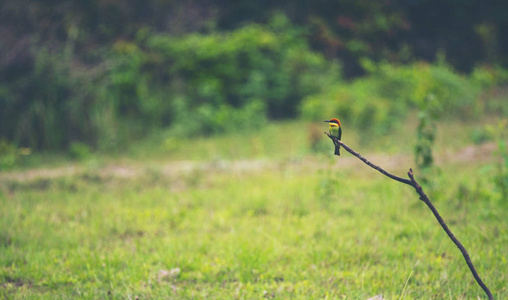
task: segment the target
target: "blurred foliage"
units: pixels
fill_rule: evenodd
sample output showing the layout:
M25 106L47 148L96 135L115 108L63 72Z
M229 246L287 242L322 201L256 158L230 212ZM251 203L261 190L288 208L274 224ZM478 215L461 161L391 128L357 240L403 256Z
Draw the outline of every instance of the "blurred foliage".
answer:
M343 61L345 74L347 78L364 74L362 59L366 58L376 61L388 60L395 63L406 62L408 58L427 61L433 61L440 50L445 52L451 65L462 72L470 72L477 65L483 63L494 65L499 64L506 68L508 64L508 41L504 38L508 32L508 24L505 19L508 14L508 1L494 1L486 5L484 1L474 0L465 3L452 0L430 1L366 1L344 0L334 1L330 0L316 1L305 0L299 1L253 1L241 0L234 3L219 1L219 7L227 3L227 9L221 10L217 17L219 28L232 28L246 22L264 22L272 11L279 10L287 14L294 23L305 26L311 30L308 40L314 48L319 50L329 58L337 58Z
M488 130L495 136L498 149L497 150L497 154L499 158L496 168L497 169L494 176L494 181L496 189L500 196L501 201L503 201L505 205L508 205L508 154L507 141L508 119L504 119L495 126L489 126Z
M403 62L409 54L418 60L432 61L441 48L447 54L450 62L456 69L468 72L480 63L508 66L508 43L505 38L508 31L507 15L508 5L507 1L494 1L487 6L483 1L473 0L464 3L452 0L430 1L378 1L332 0L312 1L308 0L292 1L253 1L196 0L192 1L166 0L96 1L74 1L23 0L0 3L0 29L3 39L0 50L7 50L0 64L19 64L30 56L26 54L32 36L39 39L38 46L42 41L63 47L71 38L75 43L74 49L81 58L89 60L88 54L104 46L109 47L120 39L134 41L141 27L156 32L180 36L193 32L208 34L218 32L235 30L251 23L267 24L274 13L281 12L289 17L292 22L308 29L307 42L331 59L339 59L344 62L346 77L364 74L361 59L367 58L377 61L387 59L393 62Z
M16 147L13 145L4 140L0 140L0 170L7 169L8 169L15 165L19 157L19 155Z
M108 98L121 99L119 109L140 120L145 120L156 126L175 125L181 133L190 134L200 133L205 134L253 128L259 128L267 117L274 119L292 117L296 116L299 103L302 97L319 91L323 82L330 81L338 76L338 69L334 64L330 65L321 55L311 52L298 29L292 26L284 16L277 15L268 26L250 25L228 33L210 35L192 34L181 37L173 37L159 34L147 37L140 42L140 46L123 42L115 44L116 54L122 54L121 62L112 72L112 82L108 90L111 94Z
M4 170L9 169L17 165L21 161L23 157L31 154L31 148L18 148L14 145L3 139L0 139L0 170Z
M437 132L437 125L436 123L437 119L435 115L429 114L428 110L424 108L418 115L417 139L414 152L416 164L421 172L421 178L423 183L428 183L430 180L430 172L434 164L433 150L432 152Z
M338 64L327 62L322 56L309 50L300 29L291 25L285 16L276 15L268 26L250 25L231 32L212 35L193 34L177 37L152 33L143 29L138 32L136 41L117 40L110 51L103 54L108 62L85 72L68 59L69 53L46 51L39 51L35 57L35 66L30 76L20 76L0 86L5 100L0 103L2 137L19 144L27 145L35 149L65 149L70 147L74 141L81 141L102 149L113 150L156 129L171 127L175 135L205 134L256 129L263 125L268 117L273 119L296 117L301 98L317 92L339 76Z
M34 67L29 74L11 77L0 83L0 90L2 94L2 101L0 101L0 137L24 146L30 147L34 149L55 149L64 148L71 139L89 141L90 133L93 129L89 121L91 98L93 94L92 86L89 82L90 78L76 72L71 72L69 62L62 53L52 53L46 49L39 49L35 56Z
M72 142L69 148L69 155L74 159L78 160L82 160L90 157L91 155L91 150L89 146L87 144L79 142Z
M507 80L507 44L504 38L508 29L505 19L508 5L501 2L488 6L479 1L458 4L449 0L439 2L399 1L378 2L345 0L312 2L306 1L239 1L232 3L220 0L174 1L45 1L23 0L0 3L0 138L18 147L29 147L34 150L64 150L75 156L74 143L83 143L94 149L114 151L157 130L169 128L173 136L201 135L258 129L269 119L295 118L301 114L308 118L338 116L358 128L387 132L412 108L419 108L422 101L434 97L444 111L468 118L487 111L508 113L508 109L502 100L489 101L490 96L482 98L479 92ZM454 70L471 71L471 75L460 75ZM354 81L344 80L366 75ZM437 58L438 64L429 63Z
M489 69L480 69L472 74L486 73L480 79L478 75L470 76L461 75L443 62L432 64L421 62L404 65L398 65L387 63L376 64L369 60L364 60L364 66L369 71L369 75L350 82L343 81L331 86L322 93L309 96L303 101L301 108L302 116L309 120L318 119L325 119L331 116L339 116L345 124L370 131L381 133L385 132L401 121L410 109L416 109L421 110L422 132L430 128L426 125L431 119L436 120L444 114L448 117L469 118L475 118L486 112L486 105L481 101L477 101L480 94L485 88L498 84L498 77L488 75Z
M496 148L493 152L495 158L494 162L483 164L479 170L476 183L468 185L461 185L456 192L457 198L461 201L475 201L485 203L489 202L499 204L503 207L508 207L508 155L507 138L508 120L504 118L493 124L487 124L483 130L485 135L492 139ZM484 214L490 217L495 213L491 211L485 211Z

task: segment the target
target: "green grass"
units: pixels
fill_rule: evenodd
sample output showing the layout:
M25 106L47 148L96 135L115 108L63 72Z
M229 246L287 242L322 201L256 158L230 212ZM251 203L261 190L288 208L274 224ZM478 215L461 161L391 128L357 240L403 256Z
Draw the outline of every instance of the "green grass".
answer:
M71 299L75 298L154 299L196 298L201 299L257 299L261 298L294 299L365 299L380 294L389 299L430 299L474 299L485 296L474 280L458 250L447 237L426 207L411 188L390 180L356 160L354 164L343 165L341 160L351 158L347 153L337 159L330 156L331 144L324 138L310 162L291 159L310 155L308 131L299 132L294 138L284 135L295 123L269 125L257 134L205 138L184 142L169 152L167 160L192 159L206 162L225 159L267 158L268 167L241 170L213 164L189 171L163 173L157 164L163 161L164 153L144 143L128 156L111 162L132 163L135 157L145 157L136 164L143 166L134 178L114 177L89 161L82 163L85 171L76 175L51 179L9 180L7 176L0 177L0 299ZM441 165L433 186L425 186L429 195L452 230L468 250L479 273L498 299L508 298L508 202L500 198L490 180L495 168L488 169L489 161ZM396 130L397 136L365 142L357 132L350 131L346 143L363 153L411 153L411 126ZM470 145L467 124L450 123L441 125L437 149L445 149L452 136L455 144ZM411 166L398 166L391 170L401 175ZM154 156L143 156L151 149Z
M186 160L202 162L247 159L291 160L319 156L329 156L329 147L331 142L323 133L328 130L326 124L322 122L292 121L270 123L256 132L232 133L215 136L193 136L184 138L172 136L170 132L159 131L115 152L96 152L81 159L72 159L70 154L60 153L36 153L22 157L20 162L14 169L52 168L74 164L83 165L89 168L97 168L107 164L143 164ZM376 152L389 155L400 154L412 155L416 141L417 118L415 113L409 115L406 121L400 123L388 132L380 133L375 129L364 131L343 124L343 141L363 154ZM439 153L445 150L457 150L472 144L475 130L484 131L484 127L489 124L496 124L501 118L493 116L485 116L479 119L469 122L459 122L455 120L443 120L438 125L437 140L435 152ZM490 135L484 142L493 141Z
M217 136L203 137L176 138L167 133L159 132L131 145L126 153L120 155L125 161L138 160L192 160L199 161L261 158L274 159L290 159L299 158L311 155L328 155L331 141L323 134L329 129L324 122L290 121L270 123L256 132L232 133ZM374 152L381 152L385 154L413 154L416 139L417 117L416 113L411 113L405 121L401 122L388 132L381 133L374 128L368 131L360 130L343 123L343 141L363 153ZM494 116L484 116L478 119L462 122L455 119L449 120L445 118L438 123L436 149L438 153L443 150L457 150L473 143L474 130L484 130L485 125L498 123L502 118Z
M274 297L282 299L337 298L360 299L382 294L388 299L399 298L412 269L404 294L405 299L450 298L469 299L483 296L458 251L441 230L431 214L410 188L376 175L372 170L359 165L360 170L327 168L310 172L294 166L282 166L270 171L231 174L226 171L212 171L171 178L140 177L135 180L116 179L90 174L58 179L6 184L1 200L0 227L0 298L120 298L249 298ZM436 205L453 230L469 251L480 274L499 300L508 297L507 280L508 214L498 201L486 201L472 196L457 200L456 193L460 186L474 186L477 167L450 166L441 177L448 189L442 191ZM159 271L181 269L175 276L160 277Z

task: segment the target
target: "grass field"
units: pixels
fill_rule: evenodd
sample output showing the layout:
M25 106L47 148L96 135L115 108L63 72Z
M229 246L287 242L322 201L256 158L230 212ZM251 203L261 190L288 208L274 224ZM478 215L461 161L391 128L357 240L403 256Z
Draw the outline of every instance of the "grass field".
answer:
M265 298L288 299L365 299L380 294L387 299L470 299L485 298L482 290L478 287L458 250L447 237L424 204L419 201L414 190L386 178L345 153L339 158L331 157L331 142L319 140L315 154L308 150L308 131L292 137L284 135L291 124L269 125L258 135L236 135L193 141L168 140L160 149L147 143L136 148L126 158L114 160L114 164L136 165L136 173L126 176L104 171L110 160L105 158L76 163L79 172L63 176L9 179L9 173L0 174L0 299L71 299L75 298L152 299L256 299ZM491 180L496 155L478 158L474 155L462 161L443 161L428 193L452 230L468 250L478 271L497 299L508 299L508 200L497 197ZM412 126L408 126L394 136L363 144L358 133L345 134L344 141L367 157L376 158L383 154L398 157L390 170L402 176L410 166L403 157L410 155ZM450 123L441 126L437 153L457 150L470 144L468 124ZM238 168L228 162L238 159L251 159L253 164ZM172 161L195 160L191 168L176 168ZM458 140L452 145L447 144L452 136Z

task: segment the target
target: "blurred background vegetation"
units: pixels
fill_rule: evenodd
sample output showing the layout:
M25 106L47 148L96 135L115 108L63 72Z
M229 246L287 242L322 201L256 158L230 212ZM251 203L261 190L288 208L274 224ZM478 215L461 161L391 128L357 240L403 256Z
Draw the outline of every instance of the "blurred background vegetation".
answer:
M24 153L46 151L63 151L75 156L85 156L91 151L119 151L140 138L161 131L176 139L190 135L207 135L227 132L256 130L273 120L297 119L312 120L339 116L350 126L366 131L386 132L405 119L410 111L421 111L422 130L443 113L461 119L475 119L487 112L507 116L506 91L508 56L508 3L504 1L417 1L237 1L205 0L183 1L168 0L128 1L45 1L2 1L0 5L0 146L5 166ZM496 97L485 97L486 92Z

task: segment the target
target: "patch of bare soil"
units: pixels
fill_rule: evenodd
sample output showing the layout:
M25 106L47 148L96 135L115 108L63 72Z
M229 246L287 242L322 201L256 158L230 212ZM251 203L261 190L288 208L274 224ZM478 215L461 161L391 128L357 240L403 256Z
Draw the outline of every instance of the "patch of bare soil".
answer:
M300 160L276 161L260 160L214 161L210 162L176 161L164 163L156 167L162 176L172 176L200 171L252 172L291 166L303 168L310 171L327 166L327 164L314 158L307 158ZM0 172L0 181L29 181L37 179L47 179L84 174L90 170L78 165L56 168L43 168L19 171ZM497 148L494 142L480 145L469 146L457 151L445 151L436 157L437 164L479 161L488 161L493 159L493 155ZM414 164L412 155L390 155L373 153L364 156L370 161L388 170L394 170L407 169ZM130 165L121 165L113 164L92 170L100 176L122 178L133 178L145 175L149 167ZM344 153L334 165L338 168L356 168L362 163L356 158Z

